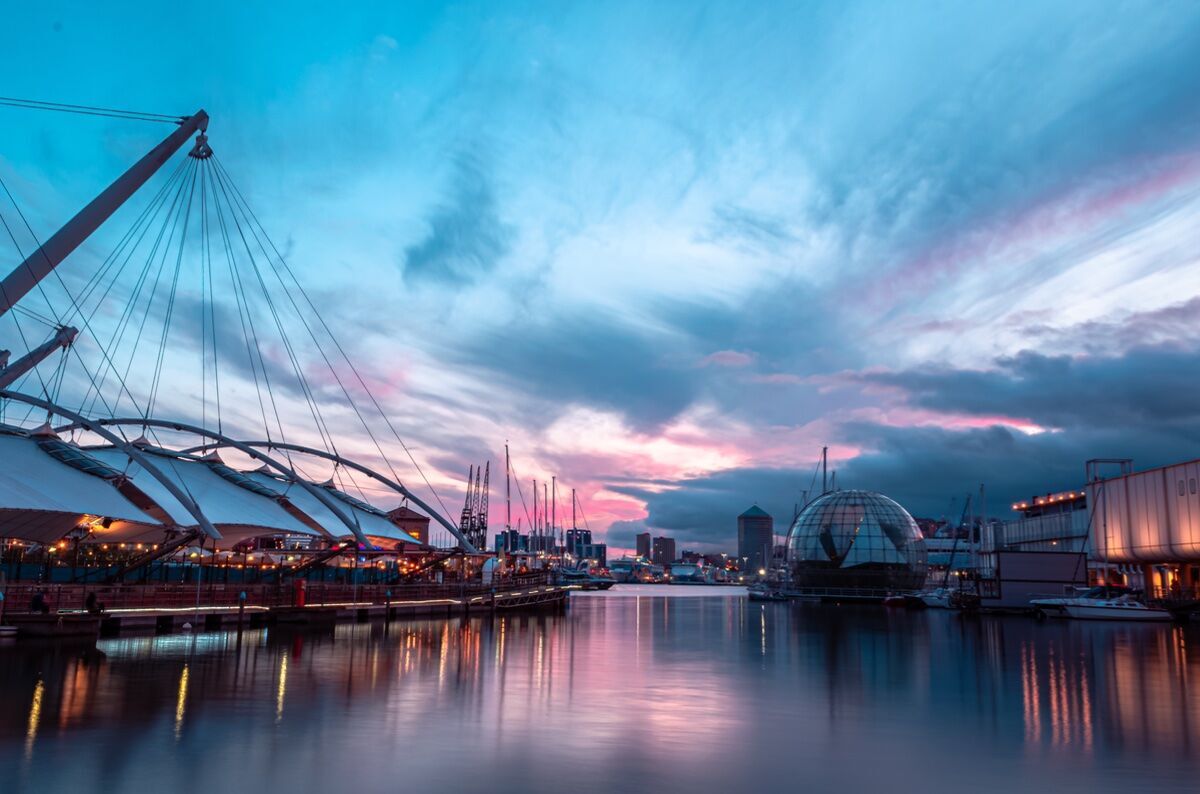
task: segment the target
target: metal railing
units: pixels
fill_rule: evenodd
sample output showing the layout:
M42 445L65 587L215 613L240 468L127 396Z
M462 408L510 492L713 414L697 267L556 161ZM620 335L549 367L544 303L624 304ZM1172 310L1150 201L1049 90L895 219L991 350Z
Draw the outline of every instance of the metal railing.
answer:
M8 613L29 613L36 593L42 592L45 605L51 612L85 610L88 594L95 594L97 604L107 611L137 609L151 610L168 609L236 607L241 604L251 608L268 608L296 605L298 588L291 584L276 583L245 585L219 583L126 585L58 584L40 585L23 582L6 588L6 609ZM331 605L377 605L436 600L462 601L469 598L522 591L548 584L549 578L545 572L501 578L488 585L478 580L464 582L360 585L336 583L308 583L304 588L304 605L316 607Z

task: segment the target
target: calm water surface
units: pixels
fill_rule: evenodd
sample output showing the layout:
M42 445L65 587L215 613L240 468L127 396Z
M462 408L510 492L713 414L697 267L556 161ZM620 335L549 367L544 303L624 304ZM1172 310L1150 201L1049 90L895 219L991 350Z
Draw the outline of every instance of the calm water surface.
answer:
M345 626L327 634L262 631L102 640L95 651L21 643L0 647L0 792L27 792L455 791L478 792L775 791L1104 791L1193 790L1200 773L1200 631L1193 627L1039 623L1020 618L965 619L949 613L748 602L731 588L616 588L608 593L575 597L567 613Z

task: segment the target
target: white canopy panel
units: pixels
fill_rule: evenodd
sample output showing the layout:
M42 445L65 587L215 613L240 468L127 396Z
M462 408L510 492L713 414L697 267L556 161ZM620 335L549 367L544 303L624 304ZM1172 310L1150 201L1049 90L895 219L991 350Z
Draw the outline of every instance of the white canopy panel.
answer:
M110 481L83 472L52 457L39 447L36 439L14 435L0 435L0 526L0 537L9 537L45 543L56 541L76 526L87 516L112 519L156 527L162 526L120 494ZM115 467L120 471L128 460L122 455L123 461Z
M344 537L351 534L346 526L326 505L304 488L282 480L262 471L244 473L256 482L277 490L284 490L289 501L324 527L335 537ZM364 535L404 543L421 544L418 540L400 529L386 517L360 508L339 498L331 491L330 495L346 513L357 519Z
M202 512L227 540L235 541L257 535L279 532L315 536L319 534L290 514L277 502L233 483L216 474L207 464L196 460L175 457L146 450L161 470L198 504ZM161 483L136 464L131 464L128 473L135 485L157 502L180 526L195 526L195 519ZM122 451L112 448L95 448L87 451L94 457L113 466L124 468L129 459Z

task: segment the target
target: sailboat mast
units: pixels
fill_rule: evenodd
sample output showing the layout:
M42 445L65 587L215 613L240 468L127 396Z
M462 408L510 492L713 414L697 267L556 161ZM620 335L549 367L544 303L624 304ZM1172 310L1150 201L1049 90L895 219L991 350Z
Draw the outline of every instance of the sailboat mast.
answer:
M505 448L506 478L506 531L511 531L512 527L511 522L511 472L508 443L506 441Z
M827 456L828 446L822 448L822 495L828 492L827 479Z

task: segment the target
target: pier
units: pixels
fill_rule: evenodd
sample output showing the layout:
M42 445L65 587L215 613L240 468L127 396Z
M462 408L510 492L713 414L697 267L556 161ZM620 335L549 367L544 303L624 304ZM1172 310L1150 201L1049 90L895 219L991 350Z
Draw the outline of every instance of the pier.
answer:
M45 586L24 583L8 587L5 621L17 628L19 637L78 637L143 632L170 633L190 627L194 631L282 624L320 626L345 622L462 615L481 612L565 608L570 590L579 586L555 583L545 572L510 578L488 585L477 581L436 584L363 585L319 583L304 587L285 584L229 585L214 582L202 585L107 585L65 584ZM49 613L30 612L28 607L37 591L42 590ZM93 592L104 611L89 614L84 603Z

